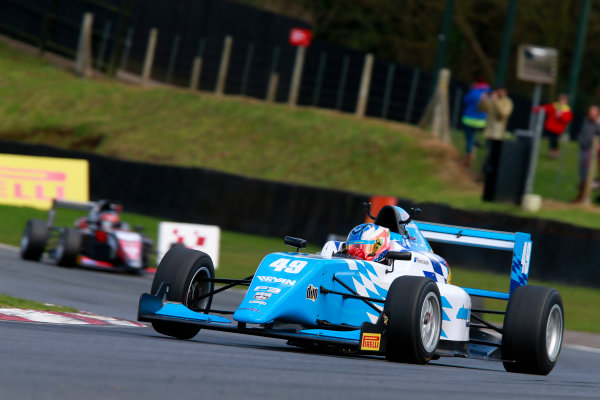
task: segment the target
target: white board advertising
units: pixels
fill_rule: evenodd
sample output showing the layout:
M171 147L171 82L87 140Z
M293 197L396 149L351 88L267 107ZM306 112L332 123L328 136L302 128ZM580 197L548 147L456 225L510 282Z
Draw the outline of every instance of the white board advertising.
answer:
M174 245L181 244L189 248L207 253L211 258L216 269L219 261L220 235L220 230L219 226L169 222L161 222L159 225L157 257L158 257L157 264L161 260L165 253Z

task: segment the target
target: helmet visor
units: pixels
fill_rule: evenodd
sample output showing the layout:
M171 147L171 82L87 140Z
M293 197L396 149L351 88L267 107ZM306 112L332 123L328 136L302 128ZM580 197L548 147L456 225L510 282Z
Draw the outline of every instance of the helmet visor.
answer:
M347 242L347 249L349 250L354 248L361 249L367 257L373 257L382 246L383 246L384 240L383 238L378 238L373 240L351 240Z

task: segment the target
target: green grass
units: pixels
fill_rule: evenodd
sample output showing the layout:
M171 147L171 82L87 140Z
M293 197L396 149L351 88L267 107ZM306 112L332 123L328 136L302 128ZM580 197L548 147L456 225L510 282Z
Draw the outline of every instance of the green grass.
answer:
M263 257L269 253L279 251L289 251L289 247L285 246L282 239L264 237L223 231L221 239L220 258L220 265L216 272L218 277L242 278L253 274ZM590 304L600 304L600 290L573 286L550 282L532 281L529 283L534 284L554 287L560 291L564 301L567 329L592 332L600 332L600 313L590 312ZM14 245L18 245L22 229L29 218L45 218L45 212L31 208L0 206L0 220L4 222L0 226L0 242ZM460 286L479 288L504 292L508 291L509 279L507 267L507 274L496 274L457 267L452 267L452 283ZM124 213L122 217L125 221L145 227L147 233L155 240L160 219L134 214ZM57 222L63 224L72 224L75 214L63 213L58 212L57 217ZM496 309L503 309L507 303L499 301L488 301L485 306ZM313 244L308 247L306 251L312 253L319 251L319 246ZM502 320L490 318L496 321Z
M0 44L0 134L0 138L79 149L119 158L175 165L204 167L254 177L349 190L369 194L391 195L426 202L446 203L459 208L496 211L518 215L548 218L596 228L600 226L600 212L561 204L550 204L537 214L525 213L515 205L485 203L480 200L482 190L460 165L460 155L452 145L443 145L412 126L373 119L359 119L347 114L302 107L295 108L235 97L217 97L211 94L164 88L144 89L105 79L86 80L75 77L70 72L58 69L37 58L25 55ZM556 184L557 161L541 160L535 189L542 195L569 201L574 195L576 156L572 146L567 146L564 173Z
M13 297L8 295L0 294L0 308L17 308L34 310L45 311L72 312L79 312L75 308L42 303L25 299Z

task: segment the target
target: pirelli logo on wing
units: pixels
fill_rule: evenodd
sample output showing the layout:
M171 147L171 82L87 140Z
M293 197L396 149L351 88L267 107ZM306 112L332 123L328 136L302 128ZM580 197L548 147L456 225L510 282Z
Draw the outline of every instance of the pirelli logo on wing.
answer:
M381 334L371 333L363 333L361 341L361 350L374 351L379 351L380 349L381 338Z

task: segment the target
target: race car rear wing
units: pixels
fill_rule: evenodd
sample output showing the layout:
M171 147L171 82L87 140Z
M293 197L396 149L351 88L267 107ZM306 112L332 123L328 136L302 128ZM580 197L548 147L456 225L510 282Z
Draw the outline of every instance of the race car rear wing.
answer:
M47 222L48 226L53 226L56 214L56 210L59 208L64 209L68 209L88 212L97 207L97 202L81 202L71 201L65 200L53 199L52 206L48 213L48 220Z
M464 288L470 295L504 299L508 299L510 295L516 287L527 284L530 263L532 243L530 234L519 232L514 233L479 229L426 222L414 221L422 234L429 241L509 251L513 252L511 271L510 293L506 293L496 292L478 289Z

